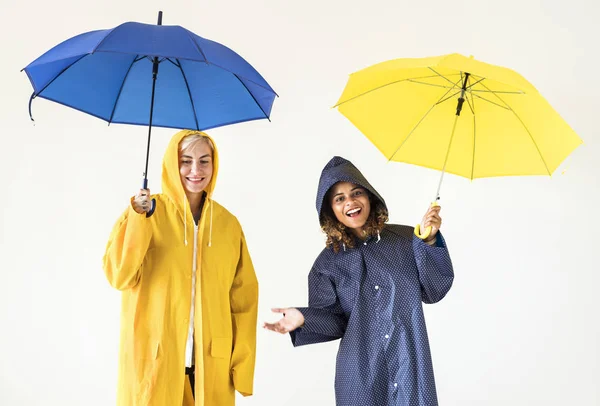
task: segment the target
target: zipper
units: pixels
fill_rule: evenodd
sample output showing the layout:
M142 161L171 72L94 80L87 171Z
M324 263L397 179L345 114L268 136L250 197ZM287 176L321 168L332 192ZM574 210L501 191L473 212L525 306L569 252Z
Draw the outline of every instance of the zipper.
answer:
M192 267L191 297L190 313L186 343L186 367L190 367L193 363L194 333L195 300L195 292L197 268L198 234L199 227L195 223L194 228L193 258Z

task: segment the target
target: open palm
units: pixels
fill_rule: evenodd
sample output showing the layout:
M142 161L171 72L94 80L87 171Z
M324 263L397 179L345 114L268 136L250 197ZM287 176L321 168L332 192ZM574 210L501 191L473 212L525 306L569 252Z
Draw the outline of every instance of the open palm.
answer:
M276 332L283 334L293 331L304 324L304 317L302 313L295 308L274 308L271 310L275 313L280 313L284 316L278 321L274 323L269 323L265 322L263 325L263 328Z

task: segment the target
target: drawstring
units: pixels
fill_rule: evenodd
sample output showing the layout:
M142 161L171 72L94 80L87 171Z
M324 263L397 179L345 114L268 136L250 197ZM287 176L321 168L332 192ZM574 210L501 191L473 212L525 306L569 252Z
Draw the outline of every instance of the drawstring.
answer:
M377 243L381 240L380 233L378 230L377 235L377 240L376 244Z
M212 234L213 216L213 204L212 199L206 199L209 200L210 206L210 221L209 234L209 238L208 247L211 247L212 243Z
M187 198L184 192L184 199L183 197L184 203L184 243L186 247L188 245L187 238Z
M343 246L343 250L346 251L346 246L344 242L342 245Z

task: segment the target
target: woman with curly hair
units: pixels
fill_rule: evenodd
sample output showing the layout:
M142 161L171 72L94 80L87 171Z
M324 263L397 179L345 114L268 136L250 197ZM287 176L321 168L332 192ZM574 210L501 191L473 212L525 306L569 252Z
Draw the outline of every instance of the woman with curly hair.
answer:
M316 260L309 274L309 307L277 308L274 312L283 314L283 318L274 323L265 323L264 328L284 334L290 333L293 345L298 346L341 339L337 359L335 385L336 405L341 406L438 406L431 358L422 304L439 302L451 288L454 276L451 262L445 242L439 230L441 223L439 206L430 207L420 226L433 228L426 241L414 236L412 227L388 223L388 210L384 200L351 162L336 156L323 168L319 184L316 204L321 226L327 237L326 246Z

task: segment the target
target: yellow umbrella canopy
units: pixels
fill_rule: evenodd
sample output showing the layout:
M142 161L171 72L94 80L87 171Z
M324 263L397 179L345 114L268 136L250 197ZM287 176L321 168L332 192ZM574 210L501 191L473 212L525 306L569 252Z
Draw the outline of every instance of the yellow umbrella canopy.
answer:
M437 57L397 59L377 64L351 74L344 90L336 106L389 160L408 163L443 171L436 195L437 201L444 171L471 179L487 177L527 175L551 175L560 164L582 141L570 127L532 85L522 76L510 69L492 65L458 54L450 54Z

